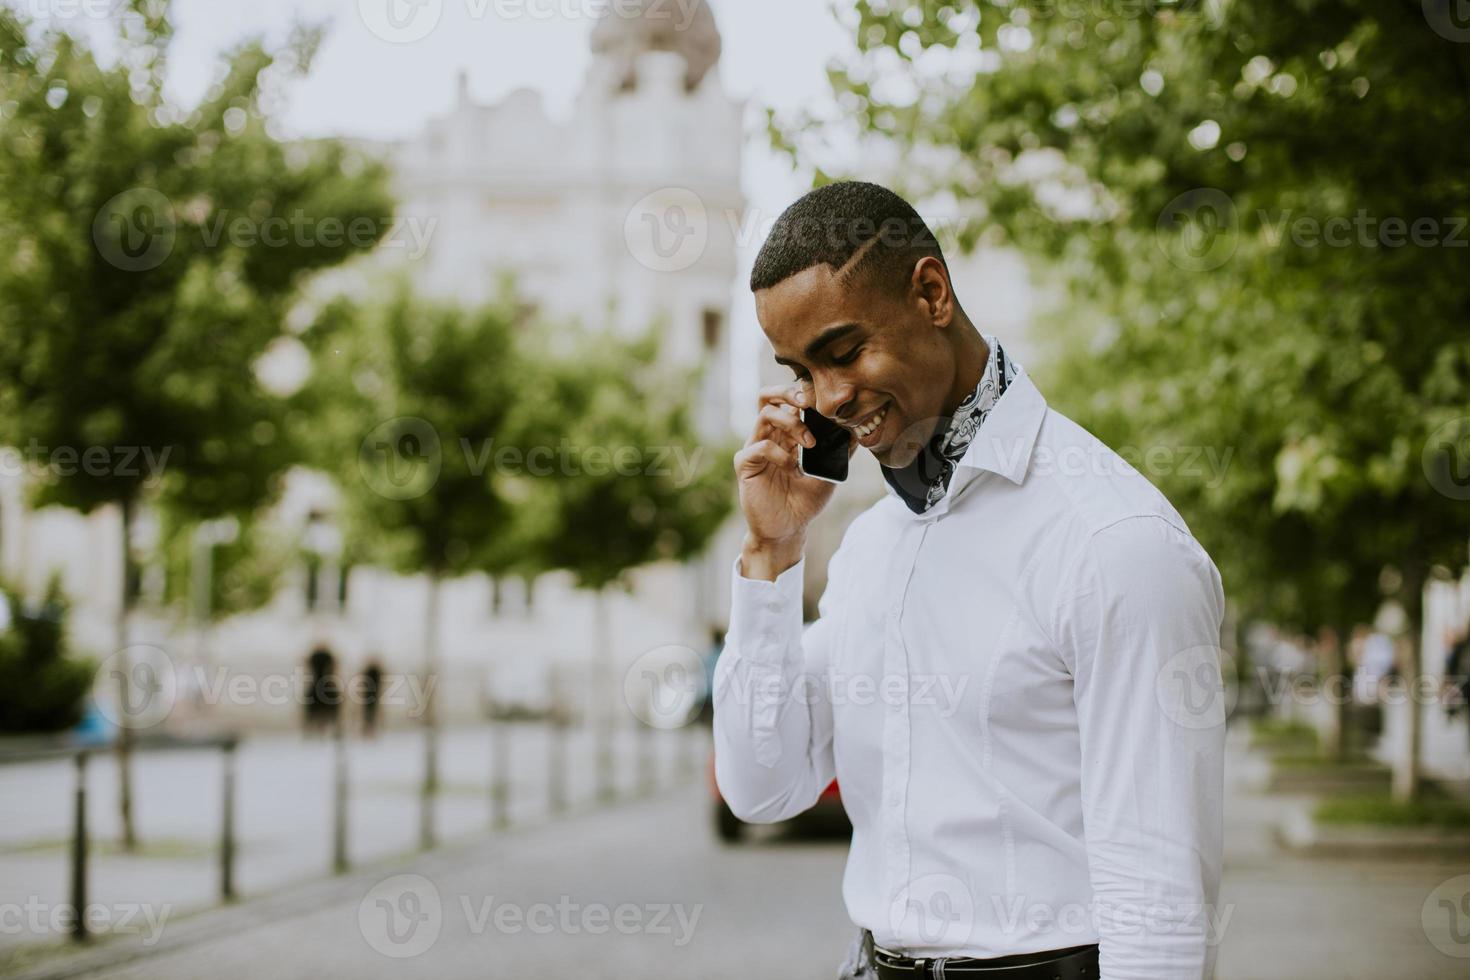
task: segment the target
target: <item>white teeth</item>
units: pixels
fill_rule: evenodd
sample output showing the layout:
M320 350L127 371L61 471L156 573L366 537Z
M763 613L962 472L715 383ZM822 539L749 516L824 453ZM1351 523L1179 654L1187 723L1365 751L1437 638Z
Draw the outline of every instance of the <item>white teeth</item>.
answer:
M880 426L886 415L886 405L877 416L863 426L854 430L859 438L865 438Z

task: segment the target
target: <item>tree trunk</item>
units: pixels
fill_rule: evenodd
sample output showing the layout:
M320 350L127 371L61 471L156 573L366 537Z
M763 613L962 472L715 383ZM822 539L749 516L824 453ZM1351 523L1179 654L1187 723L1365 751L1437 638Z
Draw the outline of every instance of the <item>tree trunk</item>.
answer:
M126 498L119 501L121 517L121 592L115 629L116 633L117 669L120 723L116 745L119 787L119 811L122 848L128 852L136 851L137 841L133 819L132 770L133 726L130 683L131 665L128 653L128 624L131 611L132 593L130 582L132 569L130 540L133 505L132 499Z
M423 719L425 742L425 759L423 785L421 791L421 813L420 844L425 850L434 847L436 842L434 806L439 786L438 744L439 724L436 700L439 666L438 635L440 578L437 570L429 570L424 648L424 698Z
M596 784L599 799L611 799L615 794L613 738L615 734L610 686L611 647L606 585L597 589L594 598L594 633L591 703L595 711L597 730L597 767Z
M1401 803L1410 803L1417 799L1420 793L1421 713L1417 690L1419 684L1422 647L1424 574L1416 569L1406 573L1404 579L1404 604L1409 651L1402 670L1402 677L1405 693L1407 731L1399 764L1394 767L1392 788L1394 801Z
M1353 748L1351 666L1348 661L1348 645L1352 627L1339 625L1332 628L1335 638L1328 672L1323 684L1323 694L1329 699L1328 724L1321 745L1322 754L1329 759L1341 762L1348 758Z

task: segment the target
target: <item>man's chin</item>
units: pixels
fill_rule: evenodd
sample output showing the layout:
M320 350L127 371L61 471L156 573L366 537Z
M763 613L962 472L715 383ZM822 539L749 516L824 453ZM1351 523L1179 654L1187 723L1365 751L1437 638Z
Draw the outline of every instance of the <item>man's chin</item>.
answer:
M919 454L920 447L896 442L885 446L874 447L870 452L882 466L891 469L901 469L912 464Z

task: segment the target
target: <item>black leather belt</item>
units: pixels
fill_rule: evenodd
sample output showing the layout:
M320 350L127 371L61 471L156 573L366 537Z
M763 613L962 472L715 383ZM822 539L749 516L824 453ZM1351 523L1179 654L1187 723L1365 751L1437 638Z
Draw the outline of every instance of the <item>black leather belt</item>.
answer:
M874 946L874 962L879 980L907 980L975 977L987 980L1099 980L1098 946L1094 944L1058 950L989 959L963 957L911 958Z

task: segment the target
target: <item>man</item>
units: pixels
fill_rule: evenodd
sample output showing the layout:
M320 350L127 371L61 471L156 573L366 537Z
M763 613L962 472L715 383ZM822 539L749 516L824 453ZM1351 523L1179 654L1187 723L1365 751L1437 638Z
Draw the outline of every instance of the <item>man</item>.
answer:
M762 391L755 431L734 460L747 533L734 569L730 629L714 680L716 779L724 799L741 820L774 823L809 808L835 775L854 828L842 896L859 933L844 976L1190 978L1209 974L1214 952L1207 930L1220 876L1224 709L1218 647L1224 599L1218 572L1173 507L1151 484L1087 432L1049 407L1025 372L994 338L983 337L958 302L941 250L917 213L897 195L873 184L848 181L813 190L780 216L755 262L751 280L760 326L795 382ZM888 494L852 522L831 561L816 623L802 627L805 530L831 498L834 485L799 472L798 445L814 445L799 412L808 406L846 426L881 465Z

